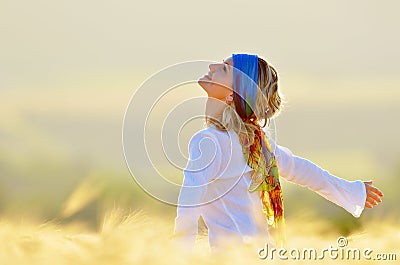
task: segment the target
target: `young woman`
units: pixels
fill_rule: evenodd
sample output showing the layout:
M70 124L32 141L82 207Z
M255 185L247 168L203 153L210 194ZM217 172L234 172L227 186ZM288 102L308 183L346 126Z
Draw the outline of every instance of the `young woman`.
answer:
M285 243L284 227L283 202L279 175L291 182L307 187L351 213L355 217L359 217L365 207L371 208L381 202L382 192L372 185L372 181L348 181L333 175L308 160L295 155L287 148L277 145L262 129L281 109L281 98L278 87L278 74L274 67L256 55L244 54L234 54L222 62L209 65L210 71L198 80L198 84L207 92L208 98L206 106L206 128L199 131L191 138L189 145L189 160L184 172L184 178L179 197L173 240L193 250L198 229L198 220L201 214L208 229L209 243L212 251L220 249L225 243L240 242L248 243L260 238L273 245ZM276 240L271 240L268 231L270 226L276 228Z

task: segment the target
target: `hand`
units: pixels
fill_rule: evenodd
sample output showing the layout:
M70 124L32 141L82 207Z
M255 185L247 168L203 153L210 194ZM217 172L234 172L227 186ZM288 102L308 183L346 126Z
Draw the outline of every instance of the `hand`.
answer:
M366 198L365 207L370 208L372 208L382 202L381 198L383 195L383 193L377 188L373 186L372 187L372 182L371 180L369 181L364 181L364 185L365 183L367 197Z

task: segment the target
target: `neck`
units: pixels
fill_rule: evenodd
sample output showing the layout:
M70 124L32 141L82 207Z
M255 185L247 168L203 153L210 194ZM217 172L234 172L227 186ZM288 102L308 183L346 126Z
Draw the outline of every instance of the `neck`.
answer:
M217 120L221 122L222 118L222 114L225 107L226 107L226 103L222 101L215 98L210 97L209 96L207 100L205 114L207 118L212 118Z

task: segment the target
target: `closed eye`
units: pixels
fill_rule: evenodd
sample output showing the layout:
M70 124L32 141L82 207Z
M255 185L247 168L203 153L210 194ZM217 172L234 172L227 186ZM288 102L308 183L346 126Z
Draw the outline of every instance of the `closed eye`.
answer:
M223 69L226 74L227 70L227 66L226 68L227 62L226 64L224 60L222 60L223 65L224 63Z

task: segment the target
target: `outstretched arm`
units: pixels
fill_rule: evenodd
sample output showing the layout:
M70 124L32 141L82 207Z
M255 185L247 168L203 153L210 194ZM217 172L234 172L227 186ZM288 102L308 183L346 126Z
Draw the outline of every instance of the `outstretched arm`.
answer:
M287 180L294 183L307 187L351 213L355 217L359 217L366 206L369 208L370 204L378 203L380 191L376 188L360 180L350 181L340 178L331 174L307 159L292 154L292 153L288 148L276 145L274 141L270 140L271 144L276 156L279 170L279 174Z

